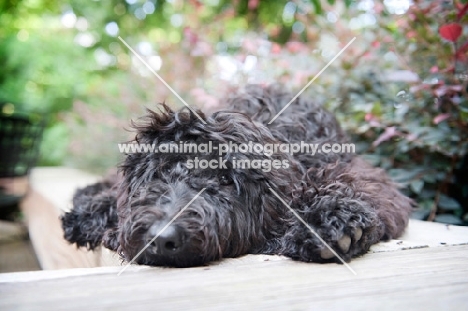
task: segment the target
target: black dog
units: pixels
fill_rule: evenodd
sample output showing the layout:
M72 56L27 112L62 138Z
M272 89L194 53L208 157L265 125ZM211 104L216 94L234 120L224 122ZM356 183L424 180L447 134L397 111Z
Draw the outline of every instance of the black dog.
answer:
M214 160L220 158L216 152L180 153L129 153L120 167L118 177L78 190L73 201L73 210L62 217L65 238L70 242L93 249L101 244L110 249L119 252L126 261L132 260L150 241L154 240L135 261L140 264L183 267L200 265L223 258L240 256L246 254L281 254L300 261L338 262L334 255L274 194L278 194L325 241L346 261L369 250L370 246L382 240L398 237L405 230L413 202L398 191L396 186L381 169L373 168L352 154L320 153L315 154L278 152L270 154L232 150L221 156L227 167L216 169L195 168L187 164L196 157L200 160ZM167 143L190 142L196 144L211 142L216 146L230 142L238 145L249 142L265 145L305 141L319 144L348 142L347 138L333 115L306 98L299 97L271 125L267 124L293 97L279 86L248 86L245 92L227 99L223 102L224 109L207 117L199 111L206 124L186 108L175 112L165 105L161 105L159 112L151 111L138 123L133 125L137 131L135 142L159 145ZM245 169L234 166L237 160L278 161L276 167L269 169L255 168ZM156 240L152 239L204 188L206 188Z

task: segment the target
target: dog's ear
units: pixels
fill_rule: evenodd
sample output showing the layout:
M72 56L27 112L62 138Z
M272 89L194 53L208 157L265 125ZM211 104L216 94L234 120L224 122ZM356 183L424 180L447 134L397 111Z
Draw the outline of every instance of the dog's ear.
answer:
M146 115L135 122L132 121L132 127L138 132L134 140L138 143L158 143L179 140L183 137L187 137L187 135L199 135L203 130L203 122L190 110L185 107L177 111L173 110L165 104L159 104L159 111L154 111L148 108ZM204 120L206 118L203 112L199 110L195 112Z
M116 198L112 182L107 181L105 182L97 183L79 190L75 194L73 200L73 209L69 212L65 213L61 218L62 223L62 227L64 231L64 238L71 243L75 243L78 247L86 247L92 250L101 244L104 233L109 229L117 226L118 217L116 211Z
M165 104L160 104L159 111L155 111L148 109L146 115L138 120L132 123L132 128L137 131L135 139L130 143L145 144L155 146L165 143L195 140L206 132L205 124L192 112L186 108L175 111ZM129 152L126 156L119 169L123 177L123 184L122 191L126 194L121 196L123 198L121 206L125 203L127 194L141 186L142 183L153 179L154 173L160 169L160 164L164 162L165 157L160 153L154 152ZM205 116L200 110L196 113L204 120Z

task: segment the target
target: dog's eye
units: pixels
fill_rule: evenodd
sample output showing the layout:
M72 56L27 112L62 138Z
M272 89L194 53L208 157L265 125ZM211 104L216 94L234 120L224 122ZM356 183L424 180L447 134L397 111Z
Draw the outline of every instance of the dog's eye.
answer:
M160 199L160 202L158 202L162 205L166 205L170 203L171 203L171 199L170 198L166 196L162 196Z
M228 185L233 183L233 181L231 177L229 175L225 174L219 177L219 181L220 185Z
M193 217L197 217L198 215L198 213L194 211L189 211L187 212L188 216Z

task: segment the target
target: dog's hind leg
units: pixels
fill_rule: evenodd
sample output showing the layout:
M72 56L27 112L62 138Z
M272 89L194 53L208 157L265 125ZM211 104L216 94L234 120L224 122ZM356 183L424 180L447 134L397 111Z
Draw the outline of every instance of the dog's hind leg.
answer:
M357 157L352 162L329 165L323 169L309 170L303 188L294 194L293 207L299 214L324 241L344 260L348 261L354 256L360 255L368 251L370 246L382 240L395 238L402 234L407 224L412 205L412 201L398 191L397 187L385 174L382 170L370 166ZM312 233L301 222L297 221L293 224L285 235L283 245L283 254L298 260L323 262L338 261L334 254Z
M116 192L114 188L115 181L107 180L86 187L77 191L74 196L73 201L73 209L69 212L65 213L61 218L65 239L71 243L75 243L79 247L85 246L89 249L93 249L100 245L103 241L112 246L115 235L111 231L117 227L118 218L116 210Z

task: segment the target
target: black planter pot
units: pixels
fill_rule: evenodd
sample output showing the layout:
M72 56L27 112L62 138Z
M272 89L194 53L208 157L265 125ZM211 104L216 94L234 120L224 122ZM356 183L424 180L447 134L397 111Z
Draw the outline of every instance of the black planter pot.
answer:
M25 113L16 113L8 114L4 112L5 103L0 103L0 179L7 180L18 177L26 177L29 173L31 168L36 164L39 154L40 143L45 123L45 119L42 115L33 113L29 114ZM4 207L13 205L17 203L21 197L15 194L8 193L7 189L0 186L0 207Z
M42 137L43 127L43 123L39 120L33 121L29 116L15 115L8 116L4 115L0 115L0 178L24 176L28 174L32 166L36 164L38 158L40 141Z

